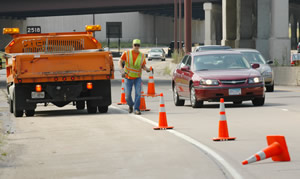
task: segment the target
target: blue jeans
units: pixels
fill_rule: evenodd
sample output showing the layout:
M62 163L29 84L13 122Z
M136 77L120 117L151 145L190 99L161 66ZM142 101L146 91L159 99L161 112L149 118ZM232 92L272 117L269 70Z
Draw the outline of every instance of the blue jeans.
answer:
M126 101L129 106L134 106L134 110L136 111L137 109L138 111L140 110L140 106L141 90L141 78L131 79L126 79L125 77L125 87ZM133 103L132 96L132 89L133 85L135 88L135 100Z

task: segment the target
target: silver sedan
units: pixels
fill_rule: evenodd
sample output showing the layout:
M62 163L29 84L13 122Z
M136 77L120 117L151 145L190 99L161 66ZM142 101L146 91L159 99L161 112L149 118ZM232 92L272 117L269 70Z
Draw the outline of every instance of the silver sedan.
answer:
M162 61L165 61L165 51L161 48L155 48L151 49L148 53L148 61L151 61L153 59L158 59Z
M273 61L266 61L259 51L258 51L254 49L233 49L240 52L246 57L247 61L251 64L257 63L260 64L260 68L257 69L262 75L264 79L265 83L266 91L269 92L273 92L274 90L274 74L272 69L269 65L273 63Z

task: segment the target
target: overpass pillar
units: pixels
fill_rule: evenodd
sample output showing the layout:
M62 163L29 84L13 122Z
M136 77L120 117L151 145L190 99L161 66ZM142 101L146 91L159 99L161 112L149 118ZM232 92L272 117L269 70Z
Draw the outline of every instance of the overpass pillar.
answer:
M256 27L253 18L255 16L254 11L254 0L236 0L237 2L237 22L237 31L236 29L237 35L236 33L235 47L240 48L253 48L255 47L254 38L254 27Z
M261 52L264 57L268 60L270 59L270 55L269 50L270 46L269 42L271 27L271 20L270 22L271 16L271 8L272 0L260 0L258 1L257 2L257 34L256 45L256 49Z
M236 21L237 18L236 17L237 12L236 10L237 0L222 0L222 20L223 26L222 24L223 34L223 38L221 44L224 45L230 46L234 48L235 46L236 34L237 30Z
M270 57L271 59L276 61L281 65L288 65L290 62L290 57L291 43L289 37L289 0L272 0L271 13L271 28L270 49Z
M205 19L205 37L204 44L207 45L215 45L216 43L216 38L215 40L216 35L214 18L213 9L213 4L211 3L204 3Z

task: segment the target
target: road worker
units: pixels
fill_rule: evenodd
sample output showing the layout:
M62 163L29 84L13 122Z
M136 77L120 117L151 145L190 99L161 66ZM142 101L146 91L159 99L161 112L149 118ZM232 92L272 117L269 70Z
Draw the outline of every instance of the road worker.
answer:
M145 54L141 53L139 50L141 45L141 41L138 39L134 39L132 45L132 49L130 50L125 51L122 55L119 61L119 66L122 77L125 77L125 96L127 103L129 107L129 113L132 113L134 109L134 114L139 115L141 114L140 109L141 87L141 81L142 69L150 73L150 69L146 67L146 65ZM132 93L132 89L133 85L135 88L135 97L134 102L133 102L131 94ZM125 62L125 65L123 65L123 62Z

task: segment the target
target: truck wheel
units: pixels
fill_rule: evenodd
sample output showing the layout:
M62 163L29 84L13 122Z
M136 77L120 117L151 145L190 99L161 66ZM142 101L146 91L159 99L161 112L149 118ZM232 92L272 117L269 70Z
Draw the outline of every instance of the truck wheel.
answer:
M98 106L98 109L99 113L107 113L108 109L108 106Z
M79 110L83 110L85 107L85 101L76 101L76 109Z
M16 109L16 105L15 94L14 96L14 100L12 101L13 103L13 112L15 117L22 117L24 112L22 111L24 110L18 110Z
M97 112L97 105L96 107L92 106L91 107L90 101L87 101L87 109L88 113L93 114Z
M35 112L35 110L25 110L25 114L27 117L34 116Z
M9 109L10 113L13 113L13 101L11 100L9 100Z
M256 106L263 106L265 101L265 97L261 98L256 98L252 100L253 105Z

